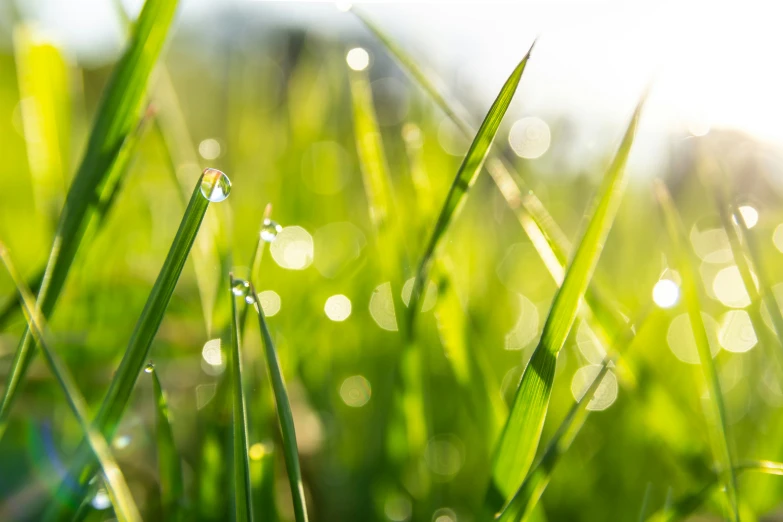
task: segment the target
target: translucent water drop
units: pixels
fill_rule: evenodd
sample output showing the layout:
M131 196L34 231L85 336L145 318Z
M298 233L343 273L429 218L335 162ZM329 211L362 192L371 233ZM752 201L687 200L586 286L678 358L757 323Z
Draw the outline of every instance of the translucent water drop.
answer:
M95 495L91 501L91 505L98 510L103 510L108 509L111 505L111 501L107 491L102 488L97 491Z
M154 371L154 365L152 362L148 362L144 368L144 372L150 374Z
M254 304L256 300L256 298L253 294L252 292L248 292L246 296L245 297L245 302L248 304Z
M203 196L211 202L220 202L224 200L229 196L231 189L231 183L228 177L221 171L216 169L208 168L203 171L200 189Z
M235 296L239 297L243 297L247 298L250 292L250 286L249 282L241 279L235 279L232 288L232 292ZM250 303L253 303L252 297Z
M268 218L265 218L263 224L260 234L261 238L265 241L269 243L275 240L277 236L282 230L282 226L276 222Z

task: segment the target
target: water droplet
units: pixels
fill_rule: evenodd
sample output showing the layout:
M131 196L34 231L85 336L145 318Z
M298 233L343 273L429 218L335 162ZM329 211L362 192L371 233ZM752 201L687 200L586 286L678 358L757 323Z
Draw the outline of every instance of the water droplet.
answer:
M152 362L148 362L144 368L144 372L150 374L154 371L154 365Z
M221 171L216 169L208 168L203 171L200 189L203 196L211 202L220 202L224 200L229 196L231 189L231 183L228 177Z
M269 243L275 240L277 236L282 230L282 226L276 222L268 218L265 218L263 224L262 228L260 233L261 239Z
M91 501L91 505L98 510L103 510L108 509L111 505L111 501L109 495L105 489L102 488L97 491L95 495Z
M232 290L233 295L239 297L243 297L247 298L249 294L250 288L249 282L241 279L235 279L233 283ZM252 297L250 303L253 303Z

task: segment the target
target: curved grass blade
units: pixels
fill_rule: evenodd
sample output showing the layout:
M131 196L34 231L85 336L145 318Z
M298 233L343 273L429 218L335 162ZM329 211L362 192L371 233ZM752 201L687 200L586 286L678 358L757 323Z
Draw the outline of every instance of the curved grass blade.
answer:
M85 436L90 450L99 463L118 520L132 522L141 521L141 517L122 473L113 456L105 437L90 424L87 404L67 366L53 349L46 333L42 315L35 305L34 297L16 270L4 245L0 242L0 256L20 295L24 312L34 340L42 349L47 363L61 388L71 409L76 417Z
M505 113L509 106L518 86L534 45L533 44L506 81L486 115L467 152L446 197L445 201L418 266L416 273L408 309L407 329L412 338L415 318L419 311L423 289L428 279L429 271L437 250L452 220L464 204L466 200L467 193L476 180Z
M124 142L139 121L146 85L152 69L162 48L177 5L177 0L147 0L132 33L129 46L115 68L99 107L84 156L67 195L38 297L38 305L45 319L52 313L91 217L102 194L111 191L118 181L123 169L113 168ZM27 331L20 343L12 363L0 408L0 437L4 431L14 399L34 353L32 338Z
M717 475L712 480L693 493L688 494L677 500L670 506L666 507L647 518L647 522L672 522L676 520L684 519L695 512L707 499L718 485L720 481ZM739 474L748 471L772 475L783 476L783 463L762 460L758 461L751 460L738 463L734 468L734 473Z
M273 341L266 322L262 307L258 305L254 307L257 312L264 346L264 350L271 383L275 398L283 445L283 450L291 491L295 517L296 522L306 522L308 518L305 500L293 417L283 376ZM250 289L257 296L255 288L251 282Z
M715 428L714 438L719 448L717 458L722 467L721 482L725 486L734 521L739 519L737 484L729 441L728 426L718 373L711 355L707 334L701 314L700 292L696 282L699 276L690 258L685 233L678 213L664 184L660 181L656 186L656 195L663 212L668 233L673 244L674 255L683 280L683 296L698 350L701 365L708 388L713 410Z
M150 363L144 370L151 372L153 383L153 392L155 403L156 429L156 438L158 466L163 512L165 520L178 521L183 519L183 514L181 509L184 491L181 461L175 445L170 419L167 399L156 370Z
M134 330L123 357L93 424L107 439L111 439L123 415L136 381L146 362L151 344L156 334L192 246L209 203L202 193L202 188L210 194L213 186L201 184L208 180L202 175L197 182L165 261ZM77 450L71 470L78 479L78 489L66 481L61 484L47 519L62 520L77 506L84 492L84 487L94 473L95 463L82 444ZM209 181L217 182L213 176Z
M496 520L505 522L512 521L527 520L540 499L549 482L552 473L560 458L569 448L581 429L590 413L585 407L592 399L604 377L609 370L611 364L615 363L619 357L615 355L609 355L602 361L600 369L580 399L574 403L564 419L552 437L543 453L526 477L520 487L501 512L496 515ZM636 336L632 331L623 332L622 338L616 344L622 344L627 350ZM641 320L635 321L636 324L643 325L647 316L647 312L643 312Z
M502 434L494 457L492 481L487 494L486 507L493 513L500 509L506 498L518 488L530 467L536 452L547 411L557 357L571 328L619 206L625 182L625 167L634 139L644 101L643 97L635 110L616 155L606 173L596 200L596 206L572 261L565 275L563 283L556 295L545 324L540 341L524 371L514 399L511 412Z
M251 486L248 442L247 437L247 416L245 395L243 389L243 380L242 363L240 349L240 328L239 317L236 306L236 298L232 292L235 282L233 274L229 275L232 317L230 358L229 359L232 394L232 408L233 416L232 429L233 451L233 483L235 506L235 521L240 522L253 521L253 514L251 498ZM254 290L252 295L256 295Z

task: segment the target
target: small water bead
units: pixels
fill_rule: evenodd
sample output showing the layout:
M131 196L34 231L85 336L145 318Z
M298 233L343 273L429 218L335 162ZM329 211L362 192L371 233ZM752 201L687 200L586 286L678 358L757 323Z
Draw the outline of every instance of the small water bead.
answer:
M232 292L234 296L248 298L250 291L250 284L248 281L240 279L235 279L232 286ZM255 302L251 296L249 303Z
M263 224L262 228L260 233L261 239L268 243L270 243L275 240L277 236L282 230L282 226L276 222L268 218L265 218Z
M220 202L224 200L229 196L231 189L231 183L227 175L221 171L216 169L208 168L203 171L200 189L203 196L211 202Z
M144 368L144 372L148 374L149 374L153 373L154 369L154 365L152 362L148 362Z
M100 488L96 493L91 501L91 506L97 510L104 510L108 509L111 505L111 500L108 493L105 488Z

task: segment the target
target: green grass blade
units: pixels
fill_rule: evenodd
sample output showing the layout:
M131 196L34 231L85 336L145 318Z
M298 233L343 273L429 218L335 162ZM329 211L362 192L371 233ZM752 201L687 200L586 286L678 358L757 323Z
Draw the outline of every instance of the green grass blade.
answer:
M604 376L609 371L611 363L616 363L618 357L615 350L614 355L609 355L602 361L600 370L594 378L581 398L574 403L547 445L545 450L525 478L521 486L500 513L496 516L496 520L506 522L510 521L527 520L540 499L560 458L570 447L590 413L586 408L596 392ZM622 332L622 339L617 339L615 343L623 346L625 354L635 338L635 333L629 330ZM644 312L641 320L635 321L636 324L643 325L648 313Z
M152 376L155 405L157 454L162 506L165 520L178 521L184 518L181 510L184 491L181 461L174 440L167 399L156 370L149 364L146 369Z
M243 388L243 376L240 346L240 328L235 296L232 291L236 280L231 274L229 277L232 315L231 346L229 353L230 378L232 391L232 408L233 416L232 429L233 451L233 484L235 504L235 521L240 522L253 521L253 514L251 496L250 466L248 453L247 420L246 400Z
M209 204L209 200L202 194L202 188L211 192L212 186L201 186L204 181L215 181L214 176L208 180L202 175L197 182L164 264L152 289L121 361L95 419L94 424L108 440L112 437L127 405L136 381L147 361L150 347L159 327ZM51 516L58 515L58 508L68 512L76 507L84 490L83 488L94 472L95 462L82 446L77 451L72 469L78 478L79 489L65 483L61 485L55 498L63 503L52 507ZM59 520L66 516L61 512L55 519Z
M67 366L53 349L46 333L42 315L36 307L34 298L14 266L3 244L0 242L0 256L18 291L23 304L23 309L32 335L37 344L42 348L47 363L66 397L68 404L76 417L88 443L90 450L97 460L111 497L115 512L119 520L131 522L141 521L141 517L122 473L113 456L105 437L90 424L87 404Z
M665 507L647 518L647 522L672 522L676 520L684 519L695 512L709 497L720 482L719 477L715 476L713 479L694 492L688 494L673 502L671 506ZM738 463L734 470L738 474L748 471L772 475L783 476L783 463L763 460L757 461L751 460Z
M45 319L52 313L88 224L104 191L114 186L117 180L111 178L121 173L119 169L112 168L125 140L138 123L148 79L166 38L177 4L177 0L147 0L134 29L128 48L115 68L99 107L84 156L67 195L41 287L38 294L38 305ZM4 430L19 386L34 354L32 339L29 334L25 334L14 357L0 407L0 436Z
M264 351L272 387L274 394L283 444L283 450L291 491L296 522L306 522L308 518L303 487L293 416L282 372L272 338L261 305L254 306L257 312L264 346ZM251 283L250 290L256 295L255 287Z
M721 480L726 490L734 521L739 519L737 484L729 441L728 426L724 401L717 370L711 355L707 334L701 313L700 292L696 282L699 276L693 264L688 250L685 232L678 213L665 186L661 181L656 186L656 194L661 205L668 232L673 245L675 258L682 277L683 298L695 337L702 369L706 380L713 408L715 431L715 440L719 448L717 458L722 470Z
M525 369L514 399L512 409L495 453L492 482L487 497L487 507L494 513L501 507L507 497L518 488L529 469L535 455L548 407L557 356L571 328L617 211L622 196L625 179L625 167L634 139L643 104L642 99L635 110L616 155L607 171L597 197L595 209L564 278L563 284L557 293L544 327L541 339Z
M408 328L412 336L413 322L419 310L423 290L428 278L428 273L438 248L452 220L466 201L467 193L476 180L503 118L515 94L530 56L533 46L531 47L509 76L486 115L467 152L446 197L445 201L418 266L408 309Z

